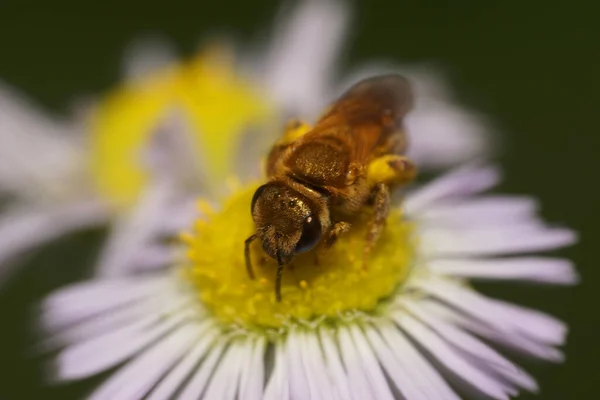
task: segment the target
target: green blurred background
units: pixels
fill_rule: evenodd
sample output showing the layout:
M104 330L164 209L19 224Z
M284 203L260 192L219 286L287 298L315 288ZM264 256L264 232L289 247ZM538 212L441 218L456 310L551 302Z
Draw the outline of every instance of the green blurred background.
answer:
M539 396L525 395L521 398L560 399L595 399L599 380L599 305L595 287L600 273L593 260L598 221L596 207L600 204L597 183L599 145L597 115L600 81L598 9L594 2L508 1L419 2L415 1L354 2L358 11L347 56L347 66L376 57L408 62L432 61L444 65L459 100L492 117L506 144L497 159L506 169L506 181L499 190L539 196L546 220L575 227L582 235L580 244L559 254L575 259L584 282L575 288L550 288L508 284L478 285L487 293L545 310L569 322L572 328L566 348L567 360L562 366L523 361L523 365L540 380L542 390ZM217 4L133 1L128 2L59 0L55 1L3 0L0 6L0 78L24 92L54 113L67 114L73 95L99 94L118 82L121 57L127 41L146 33L161 33L174 42L182 54L191 54L202 35L229 31L239 38L256 38L266 35L279 1L224 1ZM0 293L0 399L61 399L80 398L94 381L48 389L41 382L41 365L32 358L29 348L34 333L29 328L36 300L55 287L86 275L104 231L98 230L67 238L28 257L27 267L12 279L9 287Z

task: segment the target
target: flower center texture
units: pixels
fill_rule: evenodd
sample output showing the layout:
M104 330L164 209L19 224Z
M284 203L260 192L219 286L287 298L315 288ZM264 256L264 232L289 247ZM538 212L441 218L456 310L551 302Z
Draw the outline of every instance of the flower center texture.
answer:
M183 267L183 275L190 283L199 300L223 325L252 330L285 328L291 324L320 322L334 324L346 321L354 315L377 315L386 307L387 301L406 280L414 259L413 227L403 217L399 210L392 210L379 240L370 255L365 266L363 262L363 251L370 214L368 209L354 220L350 231L342 235L334 245L319 256L318 265L315 261L315 250L296 256L292 264L284 270L281 289L282 301L276 302L274 290L277 264L264 253L259 240L254 241L251 247L251 256L255 277L252 281L247 274L244 256L244 242L255 230L250 211L251 199L258 185L252 185L239 190L225 201L220 211L205 211L203 218L197 221L192 232L181 235L187 247L187 263Z
M219 182L230 174L240 137L250 129L264 128L273 118L271 105L250 82L235 72L233 57L221 46L211 46L186 63L175 64L149 74L138 81L127 82L105 98L94 111L91 119L90 168L100 192L118 204L131 204L149 180L149 173L142 159L144 149L158 129L169 129L168 122L169 113L177 112L185 123L174 128L189 136L190 148L201 163L200 170L212 182Z

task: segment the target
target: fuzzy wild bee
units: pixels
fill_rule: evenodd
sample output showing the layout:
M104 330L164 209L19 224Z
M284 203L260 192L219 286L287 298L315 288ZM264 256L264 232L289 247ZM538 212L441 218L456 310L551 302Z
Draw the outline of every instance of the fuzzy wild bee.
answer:
M256 230L245 242L245 259L249 277L254 280L250 254L250 244L258 238L266 254L277 261L275 292L277 301L281 301L281 279L284 267L291 262L295 255L318 247L317 252L330 248L339 236L351 229L351 218L364 207L372 207L372 215L365 240L363 255L363 267L367 268L368 255L380 236L389 210L391 190L414 179L416 172L414 164L405 155L407 141L402 121L413 105L413 97L409 82L401 75L385 75L362 80L346 91L325 113L313 128L297 122L290 122L283 136L275 143L267 157L266 170L268 181L257 189L251 202L251 212Z

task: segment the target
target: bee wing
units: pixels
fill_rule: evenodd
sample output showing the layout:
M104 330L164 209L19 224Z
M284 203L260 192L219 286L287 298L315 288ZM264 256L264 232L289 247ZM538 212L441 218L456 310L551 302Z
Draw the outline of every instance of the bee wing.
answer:
M314 131L319 131L336 127L340 128L340 131L352 136L351 140L355 143L354 161L365 163L374 153L403 152L405 145L404 136L401 132L403 119L413 106L413 95L409 81L401 75L394 74L375 77L363 80L357 83L340 96L315 126Z

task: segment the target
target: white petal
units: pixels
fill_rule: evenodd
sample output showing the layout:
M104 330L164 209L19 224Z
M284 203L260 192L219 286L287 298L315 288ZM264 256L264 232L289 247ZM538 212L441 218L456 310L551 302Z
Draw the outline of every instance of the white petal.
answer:
M402 364L394 355L393 351L390 350L374 328L366 328L366 335L373 350L379 362L397 389L403 396L406 400L418 400L430 398L427 394L426 390L419 385L418 381L411 376L411 367Z
M290 362L287 363L290 386L291 400L312 399L319 400L320 398L319 394L314 387L314 382L310 382L308 381L306 372L307 366L303 365L303 359L301 355L305 349L301 349L300 339L298 334L292 331L288 335L286 339L285 346L286 357Z
M193 223L199 216L197 204L197 196L187 196L190 198L185 198L178 202L173 202L173 204L166 213L170 217L161 221L160 222L159 231L164 235L173 235L181 232L191 227Z
M465 161L469 161L485 155L485 150L489 145L489 133L485 123L481 117L470 113L452 104L439 101L428 104L419 103L418 98L415 109L407 115L405 124L409 141L409 147L407 155L413 159L417 164L432 168L441 168L448 165L455 165Z
M184 310L164 318L157 318L153 316L143 319L132 325L69 347L60 353L56 359L56 369L55 373L57 377L64 380L79 379L101 372L123 361L132 356L142 349L181 324L190 315L189 310Z
M571 261L564 259L545 257L532 257L515 257L500 259L440 259L427 262L427 268L441 274L477 279L504 280L524 280L542 283L563 284L574 284L578 282L579 278Z
M92 226L105 222L109 215L106 205L95 201L80 202L35 208L5 209L0 217L0 283L7 276L16 264L8 262L16 256L21 255L32 248L49 241L74 230Z
M347 328L340 328L338 331L338 341L343 362L348 375L348 379L349 387L355 398L362 399L371 399L377 398L375 393L370 386L364 370L362 368L362 360L356 349L349 332Z
M216 329L211 329L199 334L196 343L192 345L187 353L183 358L161 381L148 397L148 400L167 400L173 398L174 394L181 387L185 384L186 380L192 373L209 350L211 344L217 337L220 332Z
M407 214L413 217L430 206L459 198L465 198L469 196L483 191L497 184L500 178L500 169L493 167L464 166L457 168L450 172L445 174L431 182L407 194L403 207Z
M393 400L393 396L375 356L369 347L368 342L362 331L355 325L351 325L348 330L353 341L359 357L362 361L360 364L364 374L367 378L371 391L375 394L374 398L379 399L386 399Z
M327 364L323 356L316 333L311 331L311 332L298 333L302 348L300 355L306 376L309 383L311 392L318 392L318 398L327 399L336 399L337 395L334 389L334 380L330 372L327 368Z
M247 359L247 363L242 368L240 382L240 394L243 394L243 399L252 400L260 400L263 396L263 387L265 368L264 357L266 342L263 338L258 338L252 342L252 355ZM237 397L242 399L242 395Z
M221 343L215 343L207 357L203 361L182 392L177 398L183 400L196 400L200 398L206 387L209 382L210 378L214 372L215 368L225 349L225 345Z
M121 368L113 375L90 396L90 400L135 400L143 397L162 377L189 349L199 333L197 327L192 324L188 324L179 328L149 349L144 352Z
M134 278L115 280L97 280L71 285L57 291L46 298L42 305L42 320L43 326L50 330L54 330L81 320L151 296L157 293L169 292L172 287L172 281L162 274L150 276L141 276Z
M165 211L167 205L172 199L175 189L170 179L156 182L148 187L136 206L130 210L128 214L119 219L113 227L107 243L101 254L96 269L99 276L104 277L122 276L136 267L135 263L141 250L151 244L152 240L158 236L158 227L162 219L166 218Z
M350 399L359 400L350 392L349 378L343 366L339 349L336 344L332 333L326 329L322 329L319 331L320 335L320 339L323 350L325 361L335 387L335 392L340 399Z
M462 201L456 203L444 204L430 208L419 214L419 224L428 224L442 226L471 228L481 226L489 226L506 225L519 222L533 218L538 207L534 199L527 197L505 196L497 196L483 196Z
M391 353L400 364L405 366L405 370L409 372L421 390L427 394L427 398L432 398L444 400L458 400L458 397L439 373L431 364L414 346L397 327L388 324L378 323L377 327L388 347Z
M511 382L516 384L530 391L537 391L538 387L534 379L521 369L502 356L489 346L468 333L459 329L458 327L438 317L435 313L430 311L427 303L417 302L408 299L404 299L402 303L410 312L434 330L441 337L448 342L461 350L471 356L472 363L484 368L491 369L506 378Z
M577 235L571 230L563 228L551 228L541 225L535 221L526 221L522 223L490 228L455 229L433 228L424 227L420 235L420 244L423 254L429 257L479 256L506 255L533 252L556 249L574 243L577 239Z
M135 271L146 272L160 269L175 265L181 254L180 249L175 246L171 243L166 244L161 243L158 244L140 248L132 257L128 270Z
M78 133L74 126L63 121L54 120L40 111L23 97L0 82L0 192L8 191L36 202L52 199L65 199L64 195L72 192L80 194L91 188L79 180L84 174L82 143L78 142Z
M271 43L264 68L261 72L267 90L284 111L291 112L298 117L313 119L329 99L327 85L334 71L335 62L339 59L342 42L346 32L349 16L349 9L344 1L330 0L318 1L310 0L301 3L286 17L282 18L279 25L272 36L275 40ZM291 11L284 8L284 12Z
M209 399L232 400L235 398L240 380L240 373L242 365L249 359L251 349L245 340L231 342L229 346L217 367L203 396L204 398Z
M155 296L114 308L107 312L82 321L74 325L67 327L56 332L47 339L43 341L40 347L47 350L66 344L87 340L94 337L101 336L109 332L126 328L137 324L142 320L147 320L153 318L160 318L161 315L166 315L183 307L187 307L187 303L191 301L183 296L174 297L171 293L160 293Z
M397 313L393 317L398 324L411 335L414 340L418 342L434 357L451 372L462 378L469 384L476 388L483 393L495 399L509 399L506 388L498 381L485 374L480 370L472 365L463 357L459 354L430 330L415 319L403 313Z
M290 391L289 376L287 370L287 365L288 361L285 353L284 346L281 342L274 343L275 355L273 370L268 380L265 390L263 400L290 400Z
M563 361L564 357L560 351L549 345L541 343L515 332L508 334L504 331L467 316L458 312L454 309L442 304L433 301L423 300L427 304L429 312L435 312L439 317L464 328L486 339L507 347L538 358L550 361L559 362Z
M492 299L478 293L467 287L439 279L429 278L425 280L415 280L415 285L426 291L432 296L440 299L474 317L507 334L518 334L527 336L534 340L550 344L563 344L567 329L565 324L555 318L545 314L501 301Z

